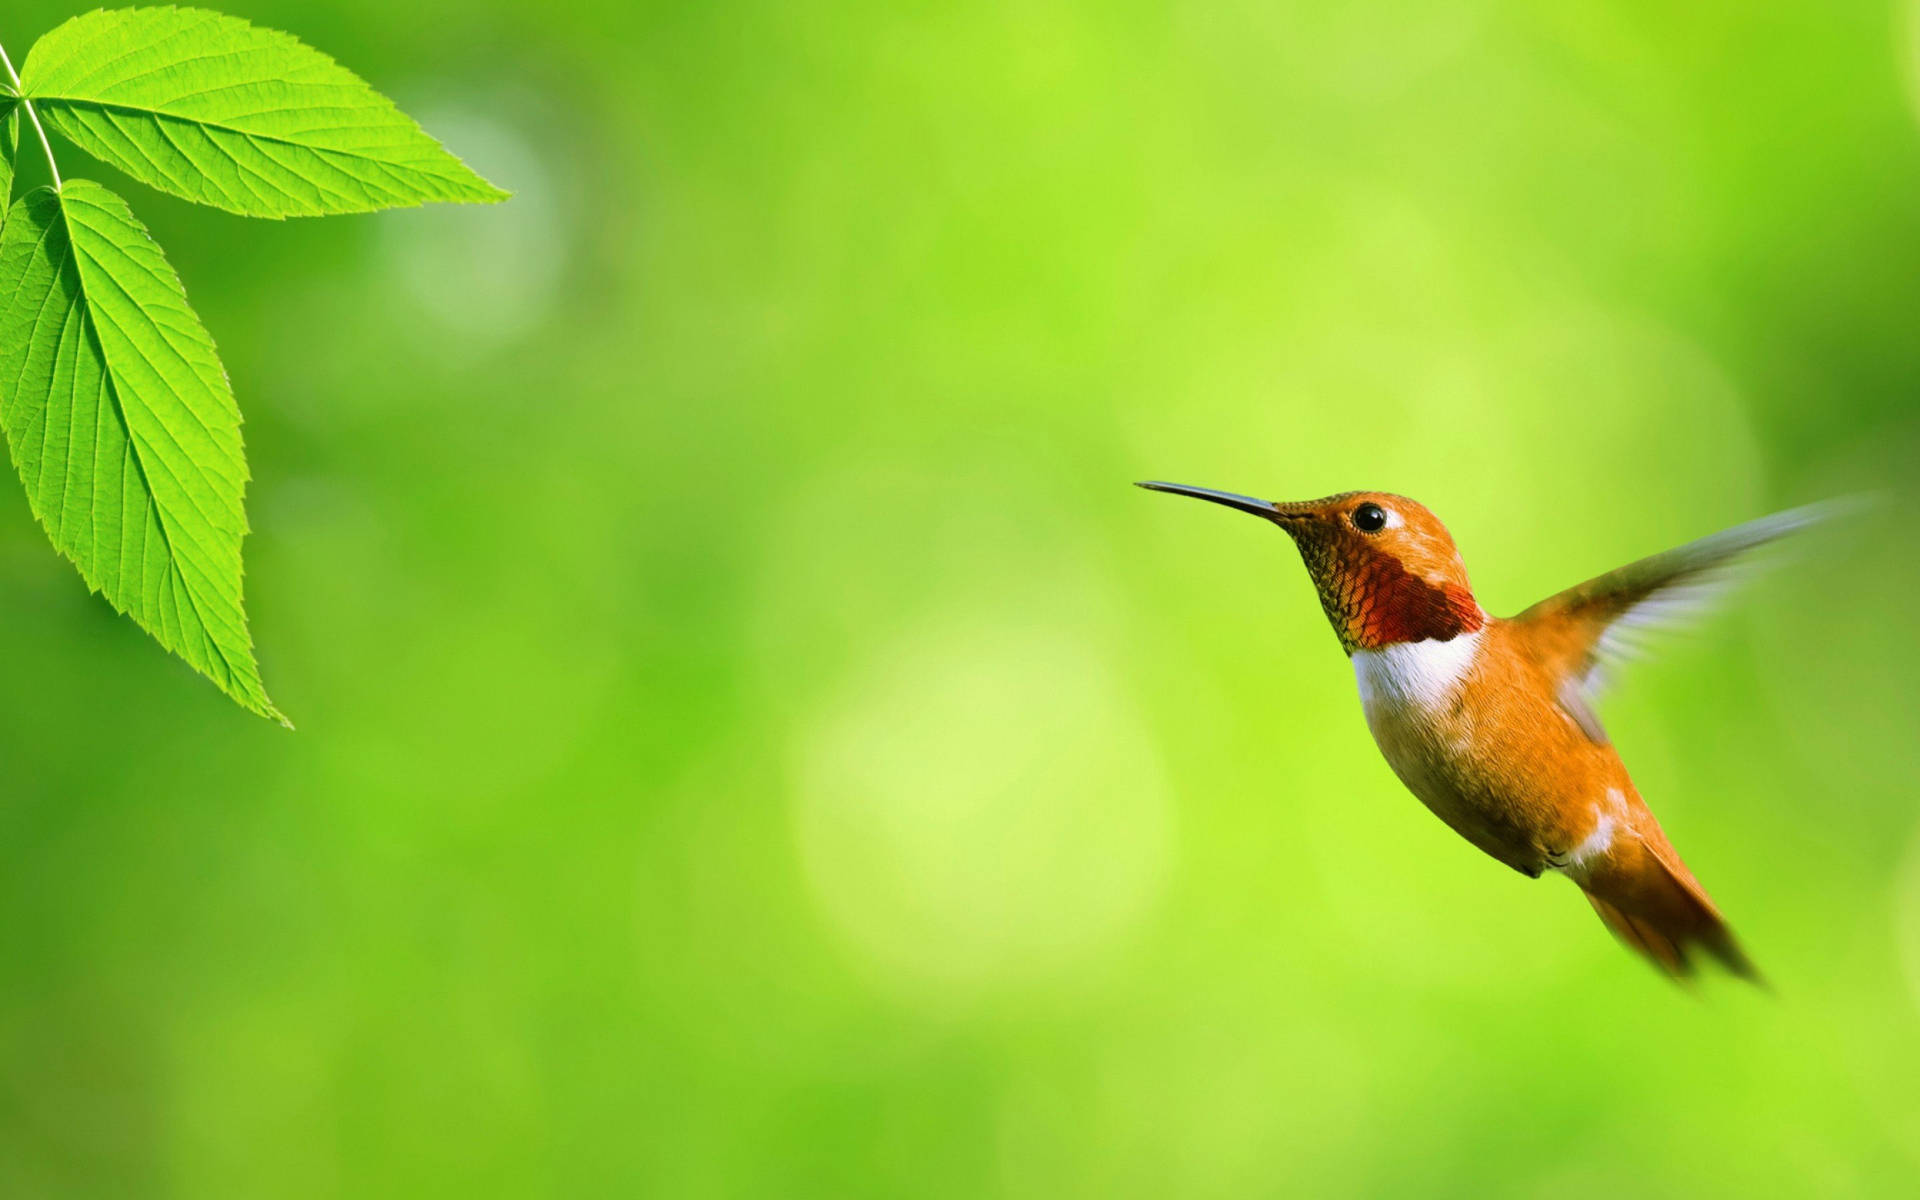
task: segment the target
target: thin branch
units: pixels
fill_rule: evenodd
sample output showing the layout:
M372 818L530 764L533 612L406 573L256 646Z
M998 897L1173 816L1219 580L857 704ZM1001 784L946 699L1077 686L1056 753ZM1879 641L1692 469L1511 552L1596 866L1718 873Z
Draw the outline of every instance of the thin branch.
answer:
M5 51L4 46L0 46L0 65L3 65L14 92L32 124L42 146L49 166L55 191L60 191L63 185L49 140L31 100L25 97L21 80Z

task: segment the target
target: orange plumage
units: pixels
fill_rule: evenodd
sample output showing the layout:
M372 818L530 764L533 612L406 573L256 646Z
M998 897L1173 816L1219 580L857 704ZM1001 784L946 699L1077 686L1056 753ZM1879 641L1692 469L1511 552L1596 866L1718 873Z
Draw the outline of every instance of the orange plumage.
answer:
M1633 630L1658 622L1724 583L1741 556L1818 518L1811 508L1778 514L1637 562L1566 590L1509 619L1491 618L1475 601L1463 562L1444 525L1416 501L1383 492L1352 492L1308 502L1278 503L1181 485L1144 482L1143 487L1206 499L1269 519L1294 538L1341 644L1353 660L1369 728L1388 763L1407 787L1458 834L1491 856L1534 878L1551 869L1572 878L1613 933L1673 977L1687 976L1702 951L1743 977L1758 979L1754 968L1638 793L1591 708L1603 669L1618 661Z

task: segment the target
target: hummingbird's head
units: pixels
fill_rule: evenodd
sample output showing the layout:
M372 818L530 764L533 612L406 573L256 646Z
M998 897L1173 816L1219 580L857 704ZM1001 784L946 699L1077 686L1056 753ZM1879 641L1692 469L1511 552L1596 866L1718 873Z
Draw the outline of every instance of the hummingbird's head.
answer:
M1432 639L1445 641L1479 629L1487 620L1471 591L1463 562L1447 530L1433 514L1415 501L1391 493L1355 491L1306 502L1271 502L1232 493L1159 482L1143 482L1138 486L1210 501L1270 520L1292 536L1312 577L1326 613L1347 652Z

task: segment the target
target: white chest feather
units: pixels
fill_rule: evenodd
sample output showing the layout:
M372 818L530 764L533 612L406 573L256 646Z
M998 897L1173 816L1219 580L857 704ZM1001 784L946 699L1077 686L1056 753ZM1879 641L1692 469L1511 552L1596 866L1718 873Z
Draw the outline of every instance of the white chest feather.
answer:
M1446 641L1431 640L1393 645L1379 650L1356 650L1352 656L1362 703L1371 724L1387 716L1424 715L1441 710L1469 672L1479 649L1482 632L1477 630Z

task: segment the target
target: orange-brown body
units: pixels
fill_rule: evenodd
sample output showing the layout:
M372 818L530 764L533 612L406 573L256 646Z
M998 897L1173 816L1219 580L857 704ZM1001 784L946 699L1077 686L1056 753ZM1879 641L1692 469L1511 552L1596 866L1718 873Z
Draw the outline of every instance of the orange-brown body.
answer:
M1568 589L1508 620L1488 616L1475 600L1461 559L1445 527L1421 505L1392 493L1356 492L1290 505L1157 482L1143 486L1201 498L1262 516L1286 530L1297 544L1340 641L1354 663L1367 723L1384 757L1408 789L1463 838L1497 860L1534 878L1552 870L1572 878L1616 935L1675 977L1691 972L1694 952L1703 950L1742 976L1755 974L1713 904L1674 850L1592 712L1590 701L1603 668L1620 657L1622 633L1657 621L1678 602L1715 584L1730 563L1750 549L1810 523L1811 510L1780 514L1641 561Z
M1479 636L1478 650L1455 688L1440 705L1422 711L1411 704L1373 703L1366 706L1368 725L1387 760L1401 780L1449 826L1487 854L1532 877L1566 863L1608 811L1614 793L1638 798L1615 749L1594 742L1554 703L1554 681L1537 652L1539 628L1491 619Z
M1708 897L1675 852L1611 744L1595 741L1556 699L1567 638L1555 623L1489 619L1479 634L1479 648L1458 684L1441 704L1423 712L1409 704L1373 703L1366 706L1367 723L1386 760L1409 790L1456 832L1488 855L1532 877L1557 869L1576 881L1614 932L1669 971L1684 971L1688 949L1696 943L1743 973L1751 972Z

